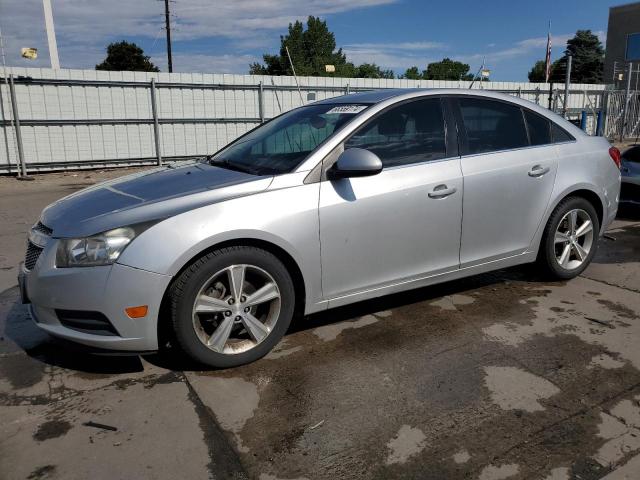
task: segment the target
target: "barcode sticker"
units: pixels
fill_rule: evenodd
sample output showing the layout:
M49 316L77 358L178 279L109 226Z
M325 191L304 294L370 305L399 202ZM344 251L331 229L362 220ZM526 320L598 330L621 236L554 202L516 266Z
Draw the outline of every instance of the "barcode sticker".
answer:
M368 107L365 105L341 105L333 108L326 112L326 114L356 114L362 111Z

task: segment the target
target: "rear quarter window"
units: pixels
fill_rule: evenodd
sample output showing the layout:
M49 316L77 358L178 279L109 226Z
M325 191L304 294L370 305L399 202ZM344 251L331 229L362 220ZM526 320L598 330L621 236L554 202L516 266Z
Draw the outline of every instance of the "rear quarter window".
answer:
M531 146L544 145L552 143L551 136L551 123L547 118L525 109L523 109L527 125Z
M574 141L575 138L555 123L551 121L551 131L552 139L553 143L558 143Z

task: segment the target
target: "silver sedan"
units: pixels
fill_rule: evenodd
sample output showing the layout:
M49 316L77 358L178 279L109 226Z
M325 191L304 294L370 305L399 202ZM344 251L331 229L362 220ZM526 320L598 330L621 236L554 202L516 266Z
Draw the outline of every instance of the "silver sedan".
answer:
M600 137L591 137L553 113L527 101L485 91L403 89L355 94L314 103L288 112L252 130L213 155L180 166L170 165L96 185L48 206L30 232L26 258L20 274L21 291L36 323L49 334L100 349L136 352L156 350L168 343L179 347L197 361L216 367L229 367L256 360L269 352L282 338L294 317L396 292L535 261L553 278L568 279L580 274L594 257L599 238L616 215L620 185L620 152Z

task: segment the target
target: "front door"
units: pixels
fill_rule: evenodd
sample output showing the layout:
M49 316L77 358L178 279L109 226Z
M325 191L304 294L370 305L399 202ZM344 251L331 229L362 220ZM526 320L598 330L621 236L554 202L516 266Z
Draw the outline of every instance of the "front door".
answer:
M459 268L459 258L463 189L460 160L456 152L446 146L456 142L447 142L442 106L440 98L423 98L391 107L359 128L344 144L344 148L365 148L377 154L383 162L383 171L375 176L321 181L319 211L322 264L322 281L324 297L329 299L348 295Z

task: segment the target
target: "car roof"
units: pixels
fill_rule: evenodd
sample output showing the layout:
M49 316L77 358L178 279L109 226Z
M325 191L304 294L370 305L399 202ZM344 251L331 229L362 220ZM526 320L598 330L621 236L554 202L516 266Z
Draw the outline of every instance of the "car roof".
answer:
M431 95L474 96L486 97L504 101L525 107L542 115L559 124L574 135L586 135L582 130L552 111L528 100L504 93L481 89L439 88L391 88L387 89L374 90L349 94L318 101L312 104L377 104L385 102L391 103L408 99Z
M392 88L388 89L374 90L349 94L330 98L316 102L315 104L339 104L359 103L374 104L395 97L415 92L429 92L436 89L401 88Z
M313 104L343 104L358 103L375 104L398 97L404 97L409 98L424 95L450 95L481 96L504 100L514 103L522 103L521 99L507 94L495 91L480 89L438 88L385 88L387 89L370 90L333 97L315 102ZM532 102L524 102L528 104Z

